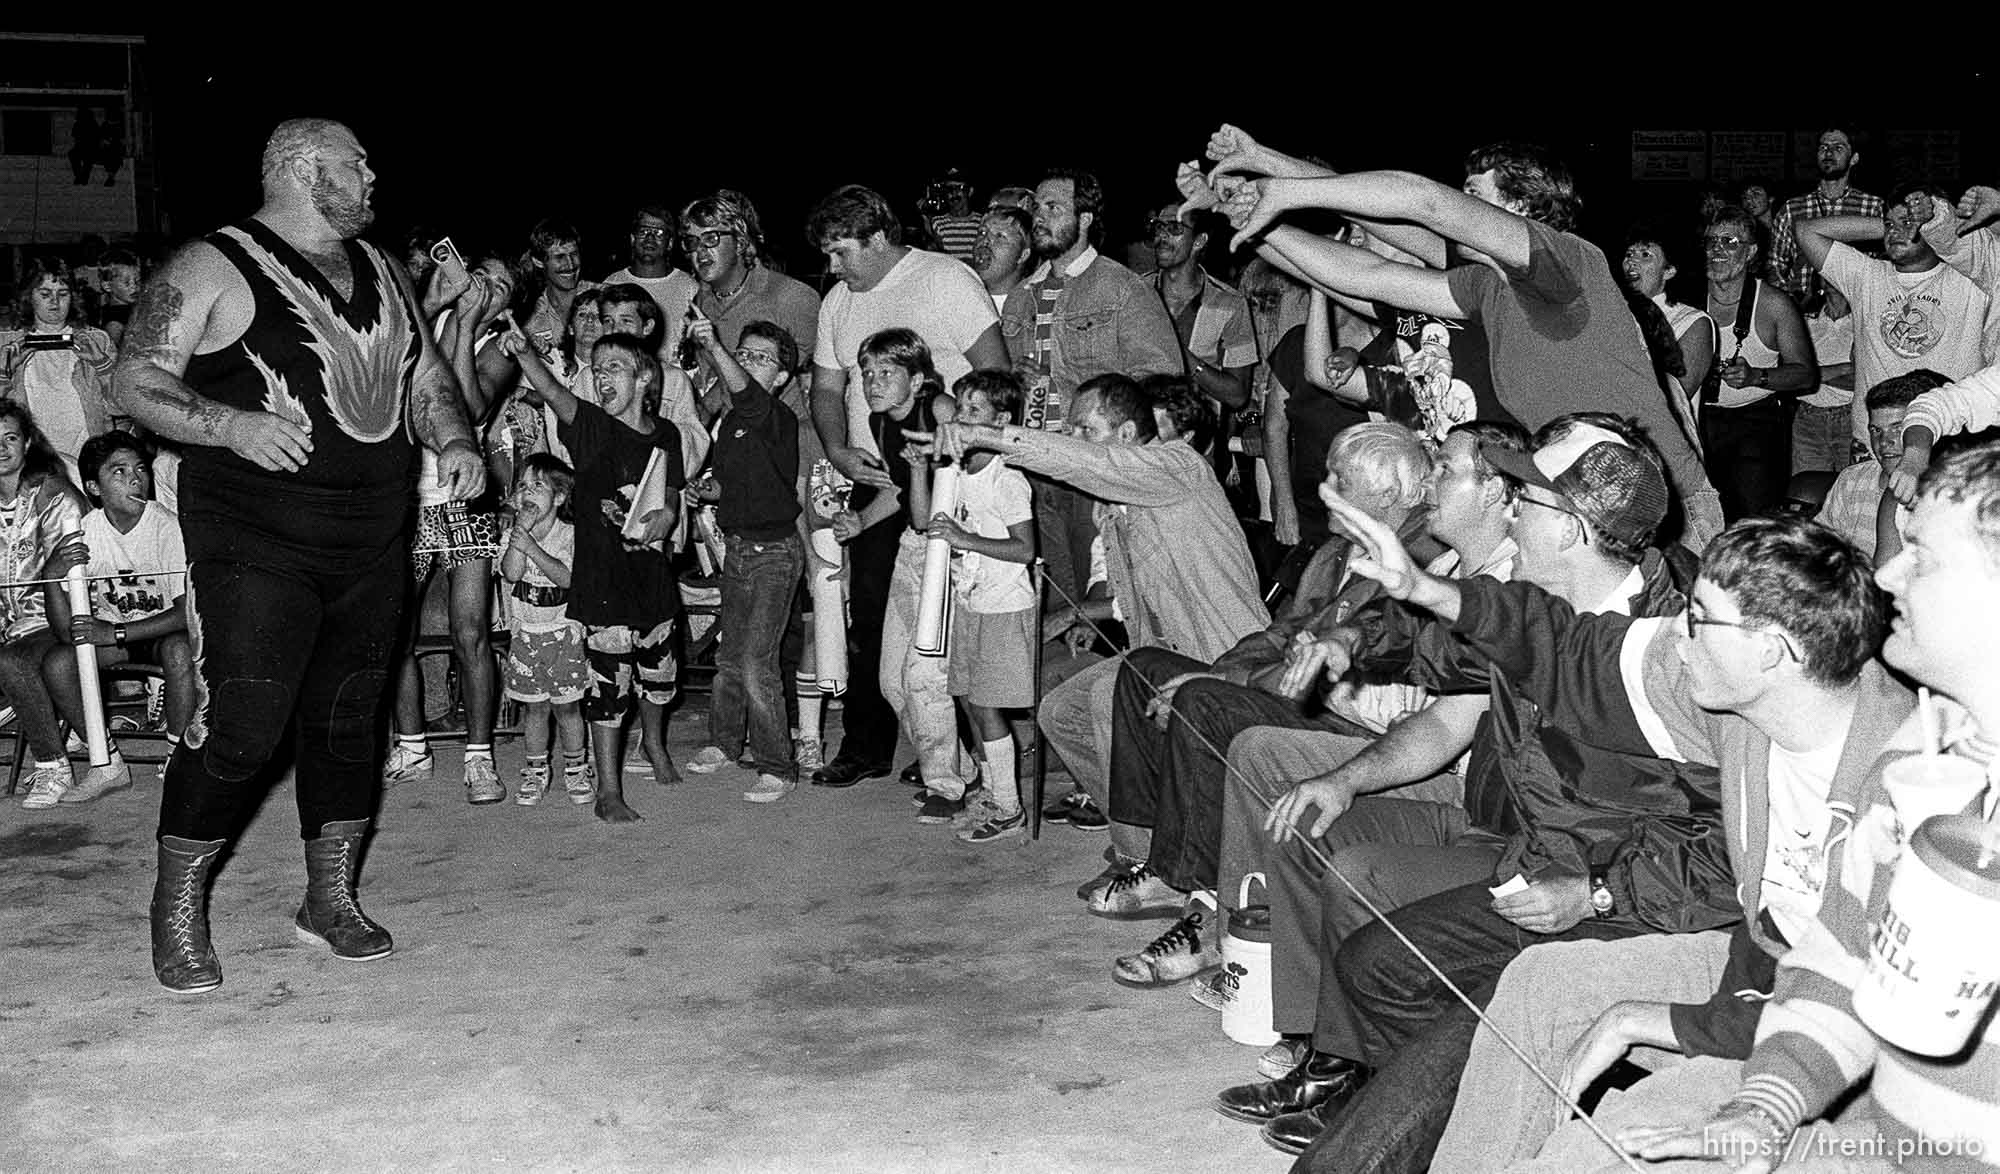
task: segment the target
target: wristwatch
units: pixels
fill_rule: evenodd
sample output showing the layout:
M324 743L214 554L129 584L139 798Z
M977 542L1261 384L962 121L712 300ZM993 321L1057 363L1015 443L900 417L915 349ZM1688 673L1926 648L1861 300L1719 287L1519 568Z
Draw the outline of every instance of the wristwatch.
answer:
M1594 917L1601 918L1609 916L1613 909L1613 897L1603 876L1595 875L1590 878L1590 901Z

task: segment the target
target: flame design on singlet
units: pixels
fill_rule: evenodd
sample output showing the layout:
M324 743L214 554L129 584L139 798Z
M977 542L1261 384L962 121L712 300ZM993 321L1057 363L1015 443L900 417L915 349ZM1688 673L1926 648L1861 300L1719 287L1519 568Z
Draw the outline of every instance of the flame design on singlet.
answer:
M328 413L343 432L362 444L386 440L403 424L407 385L416 363L416 348L409 345L413 332L406 304L395 279L372 249L358 250L370 264L379 308L375 322L361 329L354 326L318 289L240 229L231 226L219 230L238 244L285 297L288 309L310 337L305 347L319 359ZM310 427L301 402L292 394L287 381L261 362L254 363L267 382L267 406L272 412ZM361 289L362 274L356 274L355 290Z

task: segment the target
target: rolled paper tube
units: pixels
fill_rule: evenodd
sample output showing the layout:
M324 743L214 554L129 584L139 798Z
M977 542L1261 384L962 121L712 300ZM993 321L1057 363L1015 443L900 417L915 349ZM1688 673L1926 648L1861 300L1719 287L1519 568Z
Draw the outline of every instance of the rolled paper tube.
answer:
M88 643L74 645L85 718L85 736L91 764L101 767L109 764L110 754L95 647ZM66 592L72 617L86 617L91 615L89 586L82 566L72 566L65 576Z
M725 540L719 529L716 506L703 505L696 514L696 525L703 547L717 569L721 569L725 564Z
M926 545L919 599L919 609L913 644L918 653L931 656L943 656L948 634L950 562L951 548L949 542L940 537L931 537ZM936 469L932 482L931 513L956 516L959 492L959 470L954 464Z
M832 529L817 529L809 533L813 551L818 557L811 570L810 583L814 613L814 649L818 688L824 693L835 696L846 692L848 674L846 617L839 571L845 553Z

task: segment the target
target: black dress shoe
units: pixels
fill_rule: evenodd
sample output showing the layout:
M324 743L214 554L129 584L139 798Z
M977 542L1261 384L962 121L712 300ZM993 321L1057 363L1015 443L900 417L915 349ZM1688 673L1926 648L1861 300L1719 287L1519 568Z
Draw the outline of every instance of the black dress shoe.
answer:
M902 785L915 788L923 788L925 784L922 774L921 761L914 761L901 770L898 776L899 781Z
M1288 1114L1297 1114L1313 1108L1332 1098L1344 1100L1365 1081L1369 1070L1359 1062L1315 1052L1280 1080L1231 1087L1218 1094L1215 1108L1220 1114L1236 1120L1262 1124Z
M888 763L868 762L842 757L838 757L814 773L810 781L813 786L833 788L847 788L867 780L885 777L890 773L891 767Z
M1327 1129L1363 1082L1357 1079L1346 1091L1329 1096L1311 1108L1277 1117L1263 1127L1261 1134L1268 1144L1288 1154L1299 1155Z

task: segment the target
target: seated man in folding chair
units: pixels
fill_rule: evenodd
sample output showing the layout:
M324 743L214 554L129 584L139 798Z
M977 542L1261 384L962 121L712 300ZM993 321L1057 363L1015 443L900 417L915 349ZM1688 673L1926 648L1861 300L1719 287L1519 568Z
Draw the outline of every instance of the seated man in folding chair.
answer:
M51 559L49 575L60 576L73 566L84 566L91 577L91 615L72 616L62 583L44 585L51 629L70 638L44 656L41 674L58 709L73 731L85 729L85 707L73 646L94 645L100 668L130 663L157 664L163 669L168 758L194 709L195 676L184 605L187 560L176 513L151 499L150 461L133 435L115 430L89 439L78 455L86 490L97 507L83 516L81 534L66 540ZM86 803L131 784L130 770L114 744L108 768L93 769L81 782L61 793L62 804Z

